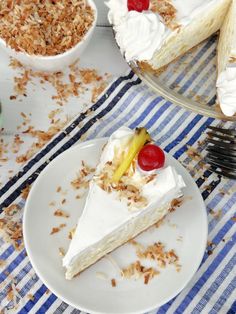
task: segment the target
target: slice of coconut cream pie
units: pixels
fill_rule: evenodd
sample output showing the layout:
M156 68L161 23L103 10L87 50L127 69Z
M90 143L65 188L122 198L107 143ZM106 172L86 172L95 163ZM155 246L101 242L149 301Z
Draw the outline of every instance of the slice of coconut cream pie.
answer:
M221 28L218 52L218 78L217 85L219 102L223 113L228 116L234 115L236 111L235 99L236 65L235 59L236 49L236 31L235 0L108 0L106 3L109 9L108 18L114 29L115 37L122 53L128 62L135 62L145 70L158 71L162 70L168 64L210 36Z
M112 134L103 150L94 176L90 183L89 190L84 209L82 215L79 220L68 250L63 260L63 265L66 269L66 278L71 279L77 274L100 259L105 255L137 235L163 218L170 211L172 201L183 195L182 189L185 185L181 176L177 174L175 169L170 166L165 166L165 156L162 150L157 146L151 143L150 136L144 128L139 128L134 131L126 127L122 127Z

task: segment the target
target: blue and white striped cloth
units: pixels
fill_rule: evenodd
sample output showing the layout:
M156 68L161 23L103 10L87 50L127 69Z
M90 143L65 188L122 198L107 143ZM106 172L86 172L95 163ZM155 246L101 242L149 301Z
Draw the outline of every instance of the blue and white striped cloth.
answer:
M100 137L108 136L123 124L132 128L143 126L147 128L151 135L158 144L182 163L190 172L201 192L207 208L209 224L209 243L214 243L214 250L210 245L206 250L201 266L187 287L175 298L152 313L160 314L169 313L224 313L231 314L236 313L236 273L235 269L236 259L235 243L236 237L235 231L236 187L235 181L224 179L211 172L205 167L201 159L192 159L187 152L190 146L204 157L205 141L205 130L210 125L222 125L222 122L187 111L165 100L148 89L131 71L128 75L119 78L112 83L98 101L89 111L81 114L77 117L60 133L25 165L20 172L8 181L0 190L2 216L4 217L4 207L17 203L23 212L24 201L21 197L21 191L27 186L34 182L38 175L47 165L52 160L64 151L79 141ZM0 260L5 260L0 269L0 309L7 313L81 313L59 299L47 289L34 272L24 249L18 251L10 244L0 237ZM188 93L190 88L197 93L203 90L209 97L209 104L214 98L214 93L206 78L214 66L212 59L215 52L213 44L208 42L197 53L195 59L191 57L192 63L186 62L186 71L179 73L176 65L171 75L167 73L165 78L169 85L175 86L182 85L181 93ZM12 302L7 299L7 294L13 281L19 294L17 310L11 310ZM232 127L232 123L224 123L224 127ZM34 299L29 299L29 294L33 295Z

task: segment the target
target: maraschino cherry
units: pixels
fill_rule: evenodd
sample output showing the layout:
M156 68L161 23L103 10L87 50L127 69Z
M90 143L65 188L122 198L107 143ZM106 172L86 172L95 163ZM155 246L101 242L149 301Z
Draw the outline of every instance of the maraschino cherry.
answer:
M127 4L128 8L128 11L134 11L141 12L145 10L148 10L149 6L149 0L128 0Z
M162 149L159 147L153 144L147 144L141 149L138 155L138 164L141 169L145 171L150 171L156 169L162 168L164 166L165 160L165 155Z

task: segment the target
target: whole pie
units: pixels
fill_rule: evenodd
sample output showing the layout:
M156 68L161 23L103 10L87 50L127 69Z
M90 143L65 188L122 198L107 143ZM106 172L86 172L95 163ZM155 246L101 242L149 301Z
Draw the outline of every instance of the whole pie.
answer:
M132 61L137 63L146 70L159 71L165 66L219 30L220 30L220 37L217 49L218 53L218 57L217 68L218 76L216 85L219 104L223 113L228 116L233 116L236 112L236 4L236 0L110 0L106 3L109 8L108 18L114 29L116 40L122 53L128 62Z

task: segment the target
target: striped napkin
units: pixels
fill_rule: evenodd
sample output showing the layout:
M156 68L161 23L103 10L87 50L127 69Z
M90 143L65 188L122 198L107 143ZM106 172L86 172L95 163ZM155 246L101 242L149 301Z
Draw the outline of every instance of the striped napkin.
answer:
M13 177L0 189L1 222L7 217L20 225L25 202L23 191L34 182L41 171L46 167L48 163L64 151L80 141L107 136L123 125L133 128L140 126L146 127L155 141L167 152L174 156L188 170L198 186L207 207L209 227L208 245L201 266L191 281L183 291L168 303L157 309L152 313L226 313L231 314L236 313L235 291L236 286L235 267L236 262L235 243L235 219L236 187L235 181L222 178L208 170L203 161L205 153L206 139L205 130L209 125L222 126L222 122L187 111L165 100L148 89L135 74L131 72L114 81L96 103L87 111L78 116L58 134ZM17 248L4 237L0 237L0 307L3 313L81 313L63 302L47 289L35 273L30 263L20 239L17 242ZM185 74L176 72L167 79L179 84L184 80L187 92L190 85L197 91L203 87L199 82L199 77L205 68L196 72L194 66ZM224 123L224 127L233 127L232 123ZM205 51L209 48L209 56L212 52L211 44ZM11 299L12 289L15 295ZM197 73L194 77L191 73Z

